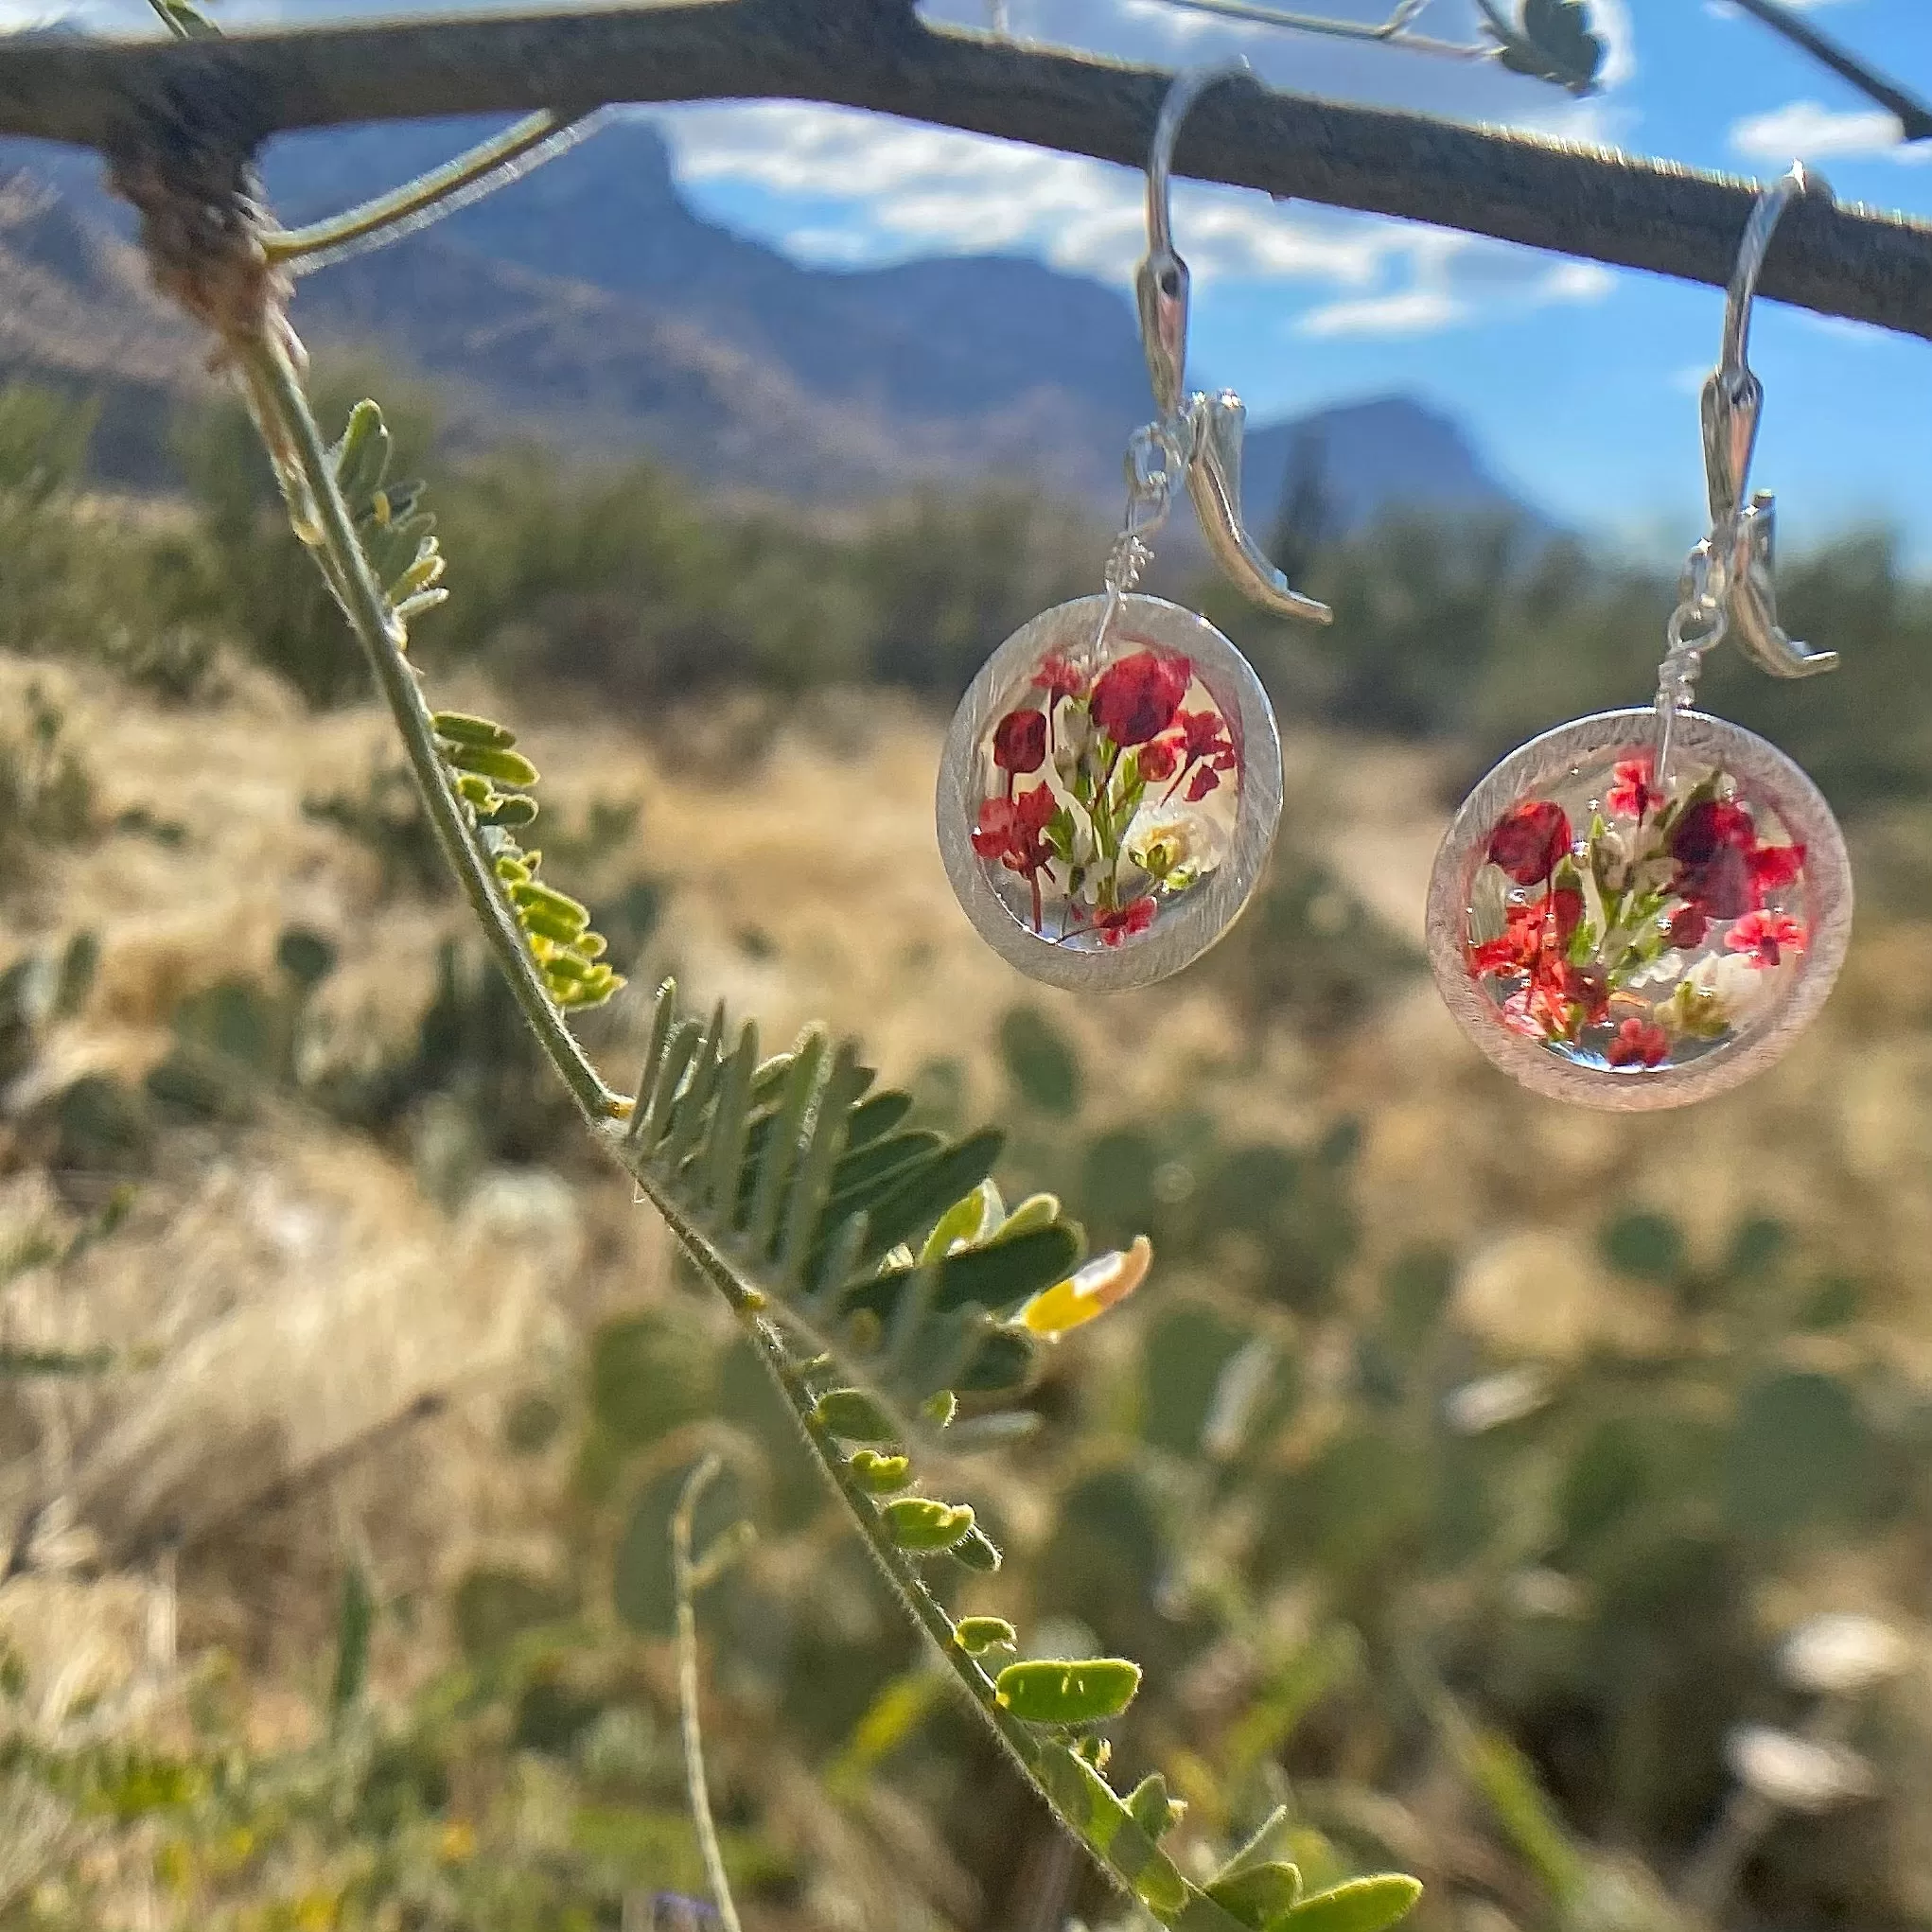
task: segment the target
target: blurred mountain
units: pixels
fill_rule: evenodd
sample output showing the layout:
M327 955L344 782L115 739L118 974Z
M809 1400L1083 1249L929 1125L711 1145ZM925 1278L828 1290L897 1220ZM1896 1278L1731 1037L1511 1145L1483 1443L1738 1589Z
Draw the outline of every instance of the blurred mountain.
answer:
M1115 509L1123 440L1150 406L1129 303L1116 290L1013 256L946 258L848 272L807 268L694 214L676 191L664 141L647 121L619 117L580 147L399 246L349 259L302 284L296 324L315 346L378 345L395 361L437 375L473 433L526 434L600 454L644 447L705 482L846 500L924 481L1020 473ZM1337 528L1350 528L1395 503L1525 514L1452 421L1390 395L1252 431L1247 475L1250 520L1264 530L1278 512L1290 470L1319 463L1323 501ZM59 189L13 187L42 209L30 228L0 228L0 307L11 308L15 277L68 290L76 325L41 347L0 334L0 365L123 367L116 345L150 330L156 309L114 238L127 221L96 184L84 156L0 143L0 182L21 166ZM291 225L351 202L452 154L488 124L445 122L297 135L274 143L264 159L269 196ZM177 327L164 354L178 361L186 338Z
M143 259L132 247L83 214L55 188L25 172L9 175L0 164L0 378L15 371L97 402L100 412L94 446L105 466L124 479L147 483L159 476L169 421L183 395L206 378L201 365L205 353L193 325L150 290Z

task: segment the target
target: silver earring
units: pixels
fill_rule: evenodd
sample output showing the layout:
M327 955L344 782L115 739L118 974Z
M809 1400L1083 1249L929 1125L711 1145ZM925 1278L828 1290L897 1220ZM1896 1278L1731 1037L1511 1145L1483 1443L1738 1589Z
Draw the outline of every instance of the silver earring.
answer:
M1226 637L1198 613L1134 590L1184 477L1215 561L1250 598L1275 613L1326 623L1328 609L1293 590L1244 529L1239 501L1244 408L1235 394L1189 394L1185 386L1189 272L1172 244L1168 184L1174 141L1186 112L1207 85L1250 74L1245 61L1193 70L1174 81L1161 108L1147 170L1148 252L1135 275L1140 329L1159 416L1129 441L1127 512L1104 571L1105 591L1046 610L1005 641L978 673L951 723L936 795L939 843L955 893L980 936L1020 971L1050 984L1098 991L1150 983L1179 971L1217 942L1251 898L1273 845L1281 811L1281 755L1272 710L1255 672Z
M1746 494L1764 391L1747 362L1749 316L1761 265L1779 218L1797 195L1830 191L1798 165L1758 197L1729 290L1721 360L1701 392L1702 441L1712 528L1686 562L1653 708L1607 712L1561 726L1516 750L1486 777L1456 814L1436 859L1428 903L1428 943L1434 977L1453 1015L1490 1061L1530 1089L1591 1107L1627 1112L1682 1105L1723 1092L1778 1058L1823 1004L1845 956L1852 915L1852 879L1841 832L1817 786L1783 752L1737 725L1690 709L1701 659L1729 635L1769 675L1798 678L1834 668L1837 658L1788 638L1776 620L1771 493Z

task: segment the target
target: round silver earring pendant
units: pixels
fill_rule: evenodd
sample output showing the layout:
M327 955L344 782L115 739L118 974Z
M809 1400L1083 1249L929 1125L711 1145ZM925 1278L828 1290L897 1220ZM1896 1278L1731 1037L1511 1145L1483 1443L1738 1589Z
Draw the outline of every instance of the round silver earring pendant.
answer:
M1208 950L1235 922L1257 885L1279 826L1282 786L1280 749L1271 707L1254 671L1227 639L1203 617L1157 597L1091 595L1045 611L1006 641L981 669L953 719L936 791L939 844L953 888L975 928L1005 959L1033 978L1068 989L1107 990L1145 985L1174 975Z
M1455 816L1436 858L1428 901L1428 954L1440 992L1465 1031L1490 1061L1532 1091L1602 1110L1640 1111L1691 1104L1729 1089L1779 1058L1824 1003L1847 952L1853 902L1849 859L1835 817L1810 778L1773 745L1729 721L1688 711L1675 717L1666 785L1656 782L1657 711L1647 708L1607 712L1561 726L1512 752L1477 787Z

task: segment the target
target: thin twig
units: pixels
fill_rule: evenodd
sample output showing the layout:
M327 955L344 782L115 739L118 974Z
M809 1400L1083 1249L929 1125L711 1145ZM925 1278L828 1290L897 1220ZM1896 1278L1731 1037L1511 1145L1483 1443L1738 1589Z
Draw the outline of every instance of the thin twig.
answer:
M574 1094L598 1142L626 1168L685 1251L731 1308L882 1572L1009 1756L1067 1830L1117 1883L1176 1932L1239 1932L1239 1922L1186 1883L1179 1869L1063 1742L1038 1736L1001 1701L994 1682L957 1641L953 1624L852 1468L818 1409L815 1392L766 1312L769 1297L753 1286L641 1152L632 1157L616 1118L623 1104L604 1087L546 997L533 1014L518 975L531 967L519 932L509 923L511 949L497 948L545 1055ZM465 835L444 837L445 852L487 929L503 906L494 889L479 895L466 868L487 862L469 837L436 747L428 709L390 628L387 608L356 534L297 373L279 334L272 330L228 343L252 387L271 448L288 452L313 501L320 537L314 557L342 595L345 613L368 653L408 747L416 782L430 812Z
M149 1527L134 1540L114 1553L116 1563L123 1568L167 1553L197 1549L220 1538L253 1517L285 1507L365 1459L383 1450L423 1424L439 1418L448 1408L448 1396L441 1391L427 1391L414 1397L401 1410L245 1496L218 1516L187 1532L171 1521Z
M1784 1810L1776 1800L1740 1781L1731 1790L1719 1816L1691 1855L1676 1888L1680 1900L1702 1918L1715 1924L1723 1920L1739 1878L1766 1835L1777 1825ZM1797 1735L1819 1745L1842 1745L1855 1710L1852 1699L1830 1696L1819 1703L1797 1728Z
M1797 46L1875 102L1891 112L1900 120L1906 143L1932 137L1932 109L1790 11L1780 0L1733 0L1740 9Z
M1494 43L1457 43L1407 32L1404 24L1421 10L1417 7L1400 5L1381 23L1355 22L1294 13L1256 4L1256 0L1166 0L1166 5L1301 33L1380 44L1409 51L1468 60L1494 59L1499 49Z
M704 1763L699 1704L699 1673L694 1600L696 1585L692 1556L694 1518L703 1494L724 1467L718 1455L709 1453L696 1465L684 1484L671 1523L673 1573L676 1611L677 1680L688 1801L713 1902L727 1932L742 1932L729 1883L712 1817Z
M439 842L481 924L528 1023L588 1121L609 1120L627 1111L627 1103L605 1084L551 998L511 906L462 806L437 746L433 722L413 673L393 635L385 601L366 560L299 378L280 340L267 338L237 345L236 353L261 404L273 412L275 428L291 451L315 506L320 527L319 558L325 558L350 624L362 646L394 719Z
M221 139L246 147L278 131L349 122L550 108L568 114L613 100L786 99L850 105L1140 167L1170 75L1080 54L929 26L910 16L883 27L880 8L848 0L688 0L688 4L416 21L341 21L305 31L251 32L188 42L10 41L0 65L0 132L78 142L118 152ZM1422 222L1724 288L1757 190L1752 184L1534 136L1254 88L1218 90L1190 116L1176 165L1191 176ZM1932 223L1808 202L1782 228L1761 285L1765 297L1932 338Z
M270 231L261 240L270 260L289 265L292 273L307 273L380 242L396 239L453 212L566 150L592 132L596 114L570 116L543 109L440 167L340 214L295 229Z
M952 1622L910 1557L892 1540L874 1503L854 1475L836 1440L817 1413L814 1393L774 1326L764 1295L751 1296L734 1274L730 1259L645 1168L625 1166L698 1270L715 1287L732 1309L778 1389L820 1468L852 1519L869 1553L903 1607L931 1640L940 1658L1013 1765L1072 1837L1078 1838L1118 1887L1139 1899L1163 1924L1176 1925L1186 1904L1187 1932L1238 1932L1238 1922L1198 1893L1188 1899L1181 1874L1163 1850L1119 1828L1107 1835L1087 1831L1053 1786L1055 1764L1066 1756L1063 1745L1038 1737L1000 1702L992 1678L956 1641ZM623 1160L615 1135L606 1133L605 1146Z

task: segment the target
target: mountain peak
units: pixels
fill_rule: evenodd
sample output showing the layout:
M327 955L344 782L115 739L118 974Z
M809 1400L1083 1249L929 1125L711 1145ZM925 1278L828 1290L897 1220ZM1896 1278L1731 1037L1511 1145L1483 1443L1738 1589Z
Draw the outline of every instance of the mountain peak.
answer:
M1150 406L1131 306L1119 290L1021 256L944 257L857 270L813 269L699 216L682 198L659 131L639 115L618 115L594 137L421 235L335 266L302 283L295 322L318 347L374 346L448 384L495 427L611 456L642 448L705 482L851 500L919 483L1023 474L1112 514L1118 508L1120 450ZM19 188L0 211L7 290L29 290L48 316L58 290L66 322L27 341L17 325L0 342L0 360L18 367L89 363L107 374L132 353L149 380L178 380L189 332L150 296L130 252L105 230L122 218L66 156L0 145L0 181L9 161L49 162L61 193ZM1291 468L1319 447L1332 513L1352 528L1396 501L1462 509L1516 507L1451 419L1405 395L1384 395L1326 408L1294 423L1250 429L1246 466L1251 524L1264 529L1277 511ZM383 190L491 132L494 123L437 121L292 135L272 143L263 163L271 202L294 225Z

